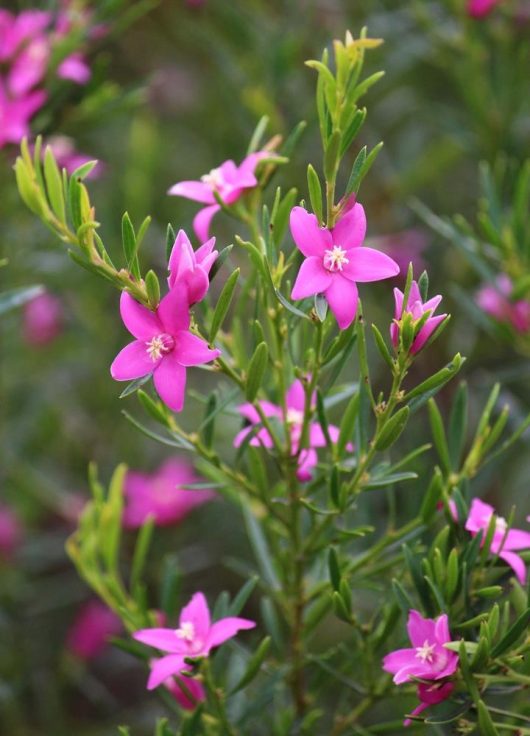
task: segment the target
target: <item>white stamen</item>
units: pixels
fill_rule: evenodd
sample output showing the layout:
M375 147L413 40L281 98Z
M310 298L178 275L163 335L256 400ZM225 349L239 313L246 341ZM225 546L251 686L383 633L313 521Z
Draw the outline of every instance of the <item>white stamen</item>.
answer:
M288 408L287 413L286 420L288 424L297 425L303 424L304 412L297 410L293 408Z
M150 341L146 342L147 348L147 352L152 361L155 362L162 357L162 355L169 353L174 347L174 340L171 335L170 335L164 333L153 337Z
M182 639L190 643L194 640L195 636L195 632L194 623L186 621L182 622L181 626L177 629L175 631L176 636L180 639Z
M335 272L343 270L344 265L348 264L349 260L346 255L347 251L338 245L334 245L332 249L325 250L323 262L324 267L329 271Z
M423 662L433 663L434 658L434 649L436 648L436 644L430 644L426 639L422 647L417 647L415 656Z
M223 176L220 168L214 168L207 174L201 176L201 181L213 189L219 189L224 182Z

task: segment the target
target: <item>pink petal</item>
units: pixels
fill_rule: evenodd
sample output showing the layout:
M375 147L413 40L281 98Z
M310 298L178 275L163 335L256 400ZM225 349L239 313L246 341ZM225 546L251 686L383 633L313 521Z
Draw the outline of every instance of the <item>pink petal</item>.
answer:
M189 328L190 320L187 290L176 287L171 289L165 297L161 301L157 310L157 314L164 331L174 336L178 332L184 331Z
M253 423L260 423L261 419L257 409L252 404L247 403L237 406L238 412L244 417ZM282 415L282 411L280 407L268 401L258 401L259 405L266 416L275 416L281 419Z
M434 332L435 332L439 325L447 318L447 314L442 314L428 319L416 337L411 348L411 353L415 354L421 350Z
M188 332L181 331L176 336L175 356L180 364L187 367L208 363L217 358L222 352L217 349L210 349L206 341L199 337Z
M286 397L286 402L288 409L291 408L300 411L304 411L305 407L305 391L302 382L298 379L296 379L289 388Z
M525 563L520 556L513 552L503 550L498 556L503 560L513 569L518 580L523 586L526 585L526 568Z
M335 316L340 329L346 329L353 321L356 315L358 300L358 291L355 283L344 278L340 275L336 274L333 278L331 284L325 292L325 296L331 310Z
M90 68L81 54L77 53L73 53L61 62L57 69L57 73L60 78L66 79L74 82L80 85L84 85L91 79L91 72Z
M195 255L196 261L202 265L206 273L208 273L212 266L218 255L218 252L214 250L216 239L217 238L213 237L208 240L195 251Z
M300 453L298 466L296 474L299 481L302 482L309 482L313 476L313 469L317 466L318 459L316 451L310 448L304 450Z
M128 344L121 350L112 363L110 370L112 378L119 381L129 380L133 380L149 374L156 369L160 361L154 363L147 351L146 342L137 340Z
M400 290L398 288L394 288L393 292L394 296L395 304L395 311L394 313L395 319L400 320L403 312L403 307L404 293Z
M182 410L184 404L186 383L186 368L178 363L175 358L174 351L163 357L160 361L153 375L153 380L155 388L159 396L166 405L173 411L178 412Z
M150 628L134 632L132 636L137 641L157 649L175 654L183 655L188 653L188 647L185 641L177 636L174 629L164 628Z
M290 219L290 228L293 239L297 247L306 257L317 256L322 259L324 255L324 251L333 247L332 237L328 230L320 227L317 219L314 214L309 214L303 207L295 207L291 210Z
M371 282L393 277L399 274L399 266L395 261L385 254L380 251L365 247L361 247L347 251L349 263L344 265L342 275L351 280L357 282Z
M195 217L193 223L194 230L200 241L208 240L211 221L215 214L221 210L220 205L215 204L208 207L206 207L200 210Z
M434 620L424 618L417 610L410 610L407 625L407 629L410 640L414 647L421 647L424 643L427 640L432 643L436 641L436 625Z
M309 443L311 447L324 447L326 444L326 439L321 427L319 423L311 423L309 429Z
M342 216L333 229L332 233L333 243L340 246L346 250L360 246L364 240L366 232L366 218L364 210L361 204L357 203Z
M180 627L185 623L189 623L193 624L196 639L202 641L205 645L207 638L209 642L209 633L211 630L209 609L205 597L202 592L197 592L192 597L188 604L182 610L179 619Z
M435 637L437 642L443 644L451 641L450 630L449 632L448 616L444 614L435 619Z
M126 292L122 292L120 300L120 312L123 322L130 333L139 340L148 340L164 331L161 323L156 313L134 300L132 296Z
M215 199L210 186L200 181L183 181L175 184L168 190L168 194L174 196L181 196L185 198L207 204L213 204Z
M395 674L405 667L407 667L412 663L416 663L419 661L416 656L416 649L407 648L405 649L401 649L390 653L384 657L382 666L385 671L390 673Z
M523 530L515 529L511 529L508 532L504 547L507 551L522 549L530 549L530 532Z
M311 256L305 259L302 263L291 293L291 298L295 300L300 300L312 295L323 292L332 284L332 274L323 267L323 263L321 257Z
M208 649L218 646L227 640L233 637L241 630L255 629L256 623L247 619L234 617L228 617L216 622L211 626L207 644Z
M176 237L168 262L168 268L170 272L176 276L181 270L180 266L185 254L187 255L187 260L190 270L193 266L194 259L193 256L193 249L190 241L187 235L183 229L180 229Z
M175 655L173 654L156 660L151 665L151 670L146 689L151 690L164 683L168 678L179 674L186 666L183 655ZM172 632L175 639L176 637L175 632Z

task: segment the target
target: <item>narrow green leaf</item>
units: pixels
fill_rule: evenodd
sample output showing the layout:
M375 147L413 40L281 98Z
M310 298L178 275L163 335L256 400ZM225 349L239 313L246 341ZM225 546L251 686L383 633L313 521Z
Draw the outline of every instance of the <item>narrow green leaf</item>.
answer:
M451 464L446 435L441 415L435 401L432 397L428 402L428 406L431 429L435 446L438 452L439 458L444 471L448 475L451 471Z
M249 364L245 390L246 397L249 402L254 401L261 386L264 377L268 362L268 347L266 343L262 341L256 348Z
M375 446L378 451L383 451L387 449L396 442L405 428L409 417L410 411L409 407L405 406L398 410L386 423L375 442Z
M236 268L228 278L224 285L218 300L212 319L210 330L210 342L213 343L220 328L226 316L233 298L234 293L240 273L240 269Z
M44 160L44 172L48 197L52 209L62 224L66 222L65 200L64 195L62 177L60 173L51 148L47 145Z
M271 642L271 637L267 635L262 641L259 646L250 659L247 665L246 669L241 678L233 689L228 693L231 695L242 689L252 681L258 674L269 651Z
M313 166L309 163L307 170L307 177L309 194L310 198L311 206L320 224L323 222L323 214L322 191L320 180L318 175Z
M158 278L156 274L153 270L149 270L145 277L145 284L148 297L149 305L153 310L157 308L160 302L160 286Z

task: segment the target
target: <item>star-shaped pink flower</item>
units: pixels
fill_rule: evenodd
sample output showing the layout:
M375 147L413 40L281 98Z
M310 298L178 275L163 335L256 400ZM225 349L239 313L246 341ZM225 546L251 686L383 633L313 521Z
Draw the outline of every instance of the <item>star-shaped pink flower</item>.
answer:
M120 310L124 325L136 339L125 347L117 356L111 366L111 375L115 380L130 381L152 373L155 387L159 396L170 409L177 412L183 409L186 381L186 367L208 363L220 356L220 350L210 349L205 341L189 332L190 320L188 303L186 290L176 288L171 290L161 301L156 311L152 311L137 302L126 292L121 293Z
M371 282L393 277L399 273L399 267L395 261L382 252L362 246L366 231L366 220L363 206L355 202L331 230L319 226L317 218L301 207L294 207L290 216L290 229L295 243L305 257L292 290L291 299L298 300L320 293L324 295L341 329L347 328L355 318L358 300L358 293L356 282Z
M188 291L188 300L190 305L202 300L206 294L209 287L209 273L218 255L218 251L214 250L215 238L211 238L195 251L186 233L181 229L178 233L170 255L168 266L170 273L168 281L169 287L173 288L176 284L184 284Z

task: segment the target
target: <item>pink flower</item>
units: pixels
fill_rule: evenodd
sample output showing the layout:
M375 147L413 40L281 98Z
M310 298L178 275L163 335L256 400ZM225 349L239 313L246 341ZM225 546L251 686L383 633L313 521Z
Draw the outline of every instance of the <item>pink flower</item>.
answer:
M218 251L214 250L215 238L211 238L195 252L186 233L181 229L178 233L170 256L168 265L170 273L168 281L169 287L173 288L176 284L184 284L187 288L190 305L202 300L207 292L209 285L209 272L218 255Z
M81 53L73 53L66 57L59 65L57 69L57 74L60 78L72 81L80 85L84 85L91 79L91 71L84 57Z
M502 0L468 0L467 11L469 16L477 19L482 18L489 14Z
M7 76L7 86L11 95L17 98L22 97L43 80L45 76L50 54L50 46L48 40L43 36L38 36L30 41L17 56L12 63Z
M295 380L287 392L286 399L287 414L286 418L290 431L292 455L298 454L302 431L305 403L305 394L303 386L300 380ZM300 453L297 475L300 481L309 481L312 476L312 469L317 465L317 454L314 448L326 446L326 440L320 425L314 422L309 423L309 447ZM246 427L237 434L234 440L234 446L239 447L247 436L253 429L252 425L261 424L260 414L252 404L246 403L238 407L239 413L250 422L251 426ZM284 418L283 408L268 401L258 401L266 417L275 417L283 422ZM268 448L273 447L273 442L269 433L265 428L261 428L250 441L251 446L262 446ZM340 429L330 424L329 431L331 442L337 442ZM316 397L312 396L311 408L314 409L316 402ZM353 450L352 446L348 444L348 449Z
M226 206L230 205L237 201L248 189L256 187L258 183L255 172L259 162L263 159L271 156L271 152L257 152L246 157L238 167L233 160L226 161L218 167L201 177L200 181L186 181L178 182L169 189L168 194L176 196L180 196L208 205L198 212L194 220L194 229L198 238L203 242L209 238L209 229L212 218L221 208L214 195L215 191Z
M429 242L425 232L420 229L412 228L403 231L387 235L371 238L369 244L377 249L382 251L392 258L397 263L402 274L406 274L410 263L413 263L414 273L421 273L426 267L426 263L423 257L423 253L427 250Z
M453 688L446 686L451 684L438 682L454 674L458 667L459 656L445 647L451 640L448 624L448 616L444 614L435 619L424 619L418 611L410 610L407 629L413 648L397 650L387 655L383 660L383 669L394 675L393 682L399 685L408 682L413 678L437 681L432 685L419 684L418 693L421 703L412 714L416 715L430 705L440 702L450 696ZM406 720L404 725L409 725L410 721Z
M162 684L167 688L181 708L191 711L195 709L197 704L206 700L206 694L202 683L193 678L176 673L172 677L168 677ZM178 672L184 672L192 670L191 666L184 663ZM151 668L156 667L156 660L152 660L150 664Z
M530 302L526 300L511 301L511 295L513 291L513 285L511 280L506 274L501 274L496 280L495 285L485 285L478 292L476 296L476 301L479 307L492 317L500 322L512 325L515 330L521 333L530 332Z
M152 373L155 387L161 399L172 410L177 412L183 409L186 383L186 367L209 363L220 355L220 350L210 349L205 341L189 332L190 318L186 291L176 288L170 291L161 301L155 312L136 302L126 291L121 294L120 309L122 319L127 329L136 339L125 347L117 356L111 366L111 375L117 381L130 381Z
M516 552L525 549L530 549L530 532L512 528L507 532L507 521L502 517L498 516L493 537L490 548L490 552L506 562L514 571L520 583L525 586L526 576L526 567L524 561ZM485 537L492 517L495 513L494 507L474 498L464 528L474 536L481 531Z
M17 516L11 508L4 504L0 504L0 556L6 560L10 559L21 543L23 534L21 525Z
M203 594L199 592L193 595L189 603L181 610L178 629L156 628L140 630L133 634L133 639L170 654L159 659L153 664L147 687L149 691L163 683L170 677L181 672L185 665L184 661L185 657L207 657L211 650L236 635L239 631L255 628L255 622L243 618L227 617L212 624L207 603Z
M141 527L149 515L153 516L158 527L179 523L195 508L214 498L213 492L209 490L183 490L179 486L192 484L200 481L195 474L192 466L185 462L174 459L169 459L162 465L158 471L150 475L142 473L129 471L126 476L124 489L126 501L123 519L124 526L129 529Z
M31 92L20 98L13 99L9 97L0 75L0 148L9 143L19 143L23 138L28 136L30 132L29 127L29 122L37 110L39 110L45 103L47 96L44 91L38 90Z
M68 650L81 659L90 660L96 657L105 650L109 637L119 635L123 628L120 620L116 614L104 604L98 600L92 600L85 604L78 613L68 632L66 643Z
M51 21L51 14L45 11L30 10L14 15L6 10L0 10L0 63L10 59L19 51L22 44L42 34Z
M62 135L55 135L49 138L45 141L51 148L59 168L65 168L69 174L72 174L77 168L94 159L83 153L76 151L74 141L70 137ZM95 179L99 177L104 167L104 165L99 161L85 179ZM43 154L45 150L45 146L43 146Z
M394 289L395 307L395 315L394 320L390 327L390 333L393 345L396 349L399 344L400 323L405 313L411 314L414 322L419 321L426 312L431 312L425 323L416 336L410 349L410 354L415 354L421 350L441 323L446 319L447 314L443 314L438 316L432 316L442 299L440 295L434 297L423 303L418 285L416 281L412 281L406 307L403 306L404 293L396 288Z
M362 246L366 230L366 220L363 207L355 202L331 230L319 226L317 218L301 207L293 207L290 218L290 229L296 245L305 257L292 290L291 297L296 301L319 293L323 293L341 329L347 328L354 320L357 310L358 294L356 282L371 282L396 276L399 272L399 267L390 257L376 250Z
M417 694L421 702L411 713L412 716L417 716L431 705L437 704L449 698L455 688L452 682L443 682L430 685L424 684L419 684L417 690ZM405 727L411 725L412 721L407 718L404 722Z
M54 340L61 332L63 319L63 311L60 299L47 292L40 294L26 304L23 311L23 330L24 338L28 344L38 347L48 344Z

